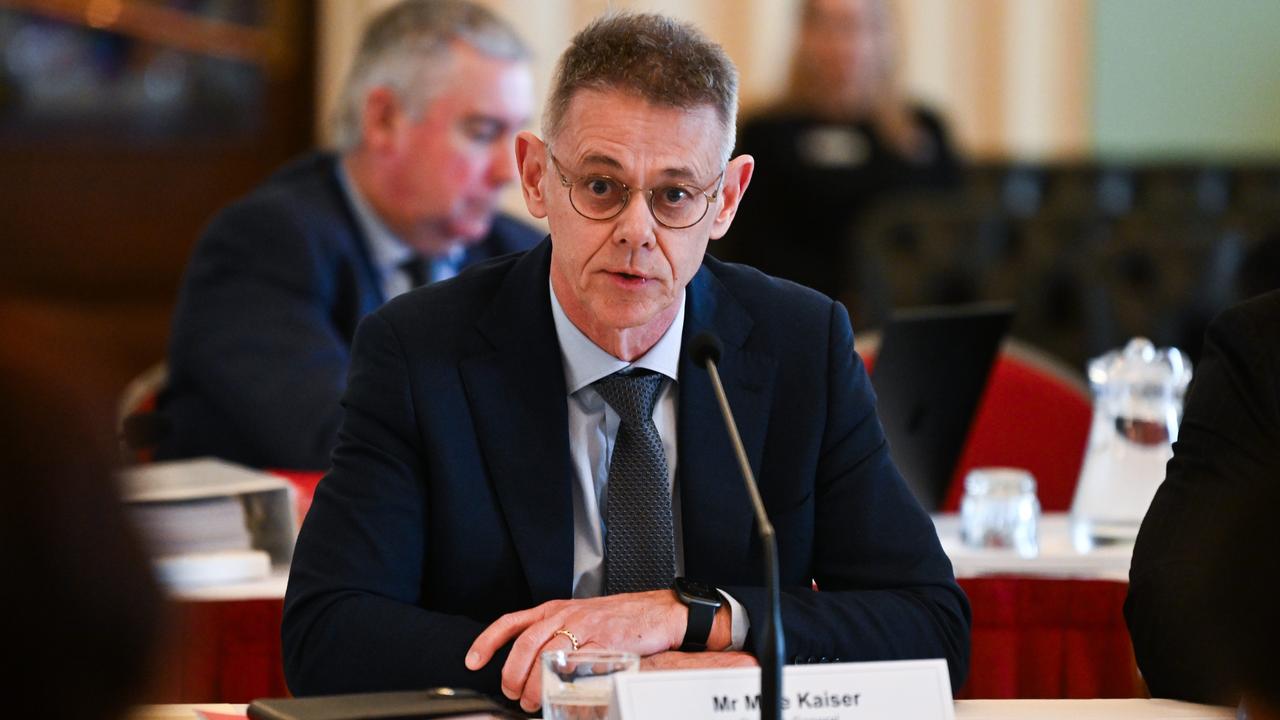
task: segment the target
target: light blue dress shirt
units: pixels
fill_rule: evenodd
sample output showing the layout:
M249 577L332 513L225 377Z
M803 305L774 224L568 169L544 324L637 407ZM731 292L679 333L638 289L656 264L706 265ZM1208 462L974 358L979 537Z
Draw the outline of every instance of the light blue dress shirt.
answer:
M677 385L685 309L683 294L678 301L679 309L670 327L649 351L631 363L618 359L595 344L570 321L549 284L552 312L562 357L567 391L569 442L574 480L572 491L574 518L573 598L583 598L601 596L604 586L604 537L606 529L604 511L608 487L608 469L620 421L619 416L591 385L596 381L627 368L641 368L661 374L665 378L652 417L663 443L672 502L676 575L684 574L680 495L675 484L675 463L677 456ZM722 591L729 603L731 614L731 649L742 649L749 625L744 608L738 601Z
M356 220L364 238L375 268L378 273L384 297L387 301L411 289L415 286L412 277L404 268L406 262L416 257L416 253L389 230L352 181L342 162L337 162L336 168L339 184L355 212ZM466 251L462 245L455 245L443 257L427 258L431 266L427 281L434 282L452 277L459 271Z

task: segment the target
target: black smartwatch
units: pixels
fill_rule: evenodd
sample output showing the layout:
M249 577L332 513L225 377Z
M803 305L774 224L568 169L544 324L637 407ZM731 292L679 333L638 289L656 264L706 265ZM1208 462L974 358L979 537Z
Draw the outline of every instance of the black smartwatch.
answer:
M718 590L709 584L681 577L675 577L672 588L678 599L688 608L688 620L685 634L680 650L688 652L705 650L710 636L716 612L725 602Z

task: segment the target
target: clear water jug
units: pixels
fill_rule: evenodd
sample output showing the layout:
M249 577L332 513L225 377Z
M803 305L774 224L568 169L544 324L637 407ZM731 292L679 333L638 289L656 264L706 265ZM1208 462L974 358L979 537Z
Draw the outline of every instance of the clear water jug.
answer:
M1083 551L1099 541L1132 540L1162 480L1177 437L1185 393L1193 372L1189 358L1176 348L1157 348L1145 338L1134 338L1121 350L1112 351L1089 362L1089 380L1094 396L1094 414L1082 470L1072 508L1074 541Z

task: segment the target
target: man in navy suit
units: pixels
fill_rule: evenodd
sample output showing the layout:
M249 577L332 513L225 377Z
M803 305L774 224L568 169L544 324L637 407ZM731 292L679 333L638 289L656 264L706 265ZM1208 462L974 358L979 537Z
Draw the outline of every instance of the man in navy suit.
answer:
M970 612L930 520L912 497L890 459L844 307L813 291L705 256L706 245L729 227L753 173L752 157L731 158L738 77L725 53L691 27L659 16L620 14L597 20L577 35L560 61L543 121L543 136L520 132L515 147L526 204L549 222L551 237L527 254L501 259L397 299L366 317L357 333L342 429L331 472L320 484L295 550L282 629L287 681L296 695L451 685L502 693L528 710L539 706L538 653L574 647L632 650L651 668L751 665L767 603L753 516L706 374L681 351L692 336L711 330L725 344L720 370L778 539L788 661L809 662L943 657L958 688L967 671ZM653 552L636 562L628 536L647 531ZM646 580L631 590L616 590L639 566Z
M532 247L541 235L514 220L495 213L499 193L516 175L510 148L515 134L528 120L533 102L526 47L510 27L482 7L459 0L408 0L385 11L368 25L340 99L334 126L338 153L315 153L286 166L248 196L221 212L204 234L190 262L175 312L169 353L170 379L159 404L167 426L158 453L161 458L213 455L263 468L326 469L337 435L351 343L360 318L394 296L426 281L448 277L468 263Z

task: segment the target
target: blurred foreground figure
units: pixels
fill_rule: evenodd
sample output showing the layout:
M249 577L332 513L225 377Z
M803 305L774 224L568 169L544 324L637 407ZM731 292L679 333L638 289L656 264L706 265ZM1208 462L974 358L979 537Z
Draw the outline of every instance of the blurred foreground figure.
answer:
M541 234L496 212L500 192L515 178L514 138L532 112L532 84L526 47L511 27L483 8L462 0L405 0L375 17L365 32L342 94L334 127L338 153L316 153L297 160L215 218L192 256L175 312L169 356L171 382L159 405L169 427L160 442L160 459L214 455L260 468L325 469L336 439L352 339L359 319L391 298L429 281L447 278L469 263L533 246Z
M743 206L741 217L726 238L725 256L812 287L838 300L850 289L849 240L854 221L878 199L891 191L952 186L957 180L956 162L941 118L906 101L895 61L897 47L889 9L883 0L808 0L804 2L788 92L781 102L743 125L737 151L754 156L761 171L753 193L753 202Z
M1211 551L1209 580L1201 589L1205 606L1217 606L1219 611L1210 627L1218 639L1212 659L1217 661L1224 674L1228 701L1234 703L1238 700L1245 710L1240 720L1280 720L1280 664L1275 657L1280 644L1280 615L1275 611L1280 593L1280 535L1276 523L1276 513L1280 505L1280 482L1274 482L1264 496L1239 495L1230 499L1236 511L1226 515L1228 524ZM1279 473L1272 480L1280 480Z
M0 603L0 627L10 668L4 675L5 717L78 720L117 719L143 694L162 618L162 599L140 541L128 523L106 460L114 455L109 408L105 403L95 405L84 368L74 367L59 356L39 353L38 343L0 344L0 465L3 469L3 499L0 503L0 559L9 578ZM33 337L20 318L0 305L0 325L10 337Z
M1275 610L1280 591L1280 458L1280 292L1275 290L1223 312L1209 327L1165 480L1143 522L1133 556L1125 612L1138 663L1153 696L1233 705L1240 696L1253 697L1259 706L1280 709L1280 665L1273 656L1280 646L1280 617Z

